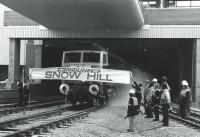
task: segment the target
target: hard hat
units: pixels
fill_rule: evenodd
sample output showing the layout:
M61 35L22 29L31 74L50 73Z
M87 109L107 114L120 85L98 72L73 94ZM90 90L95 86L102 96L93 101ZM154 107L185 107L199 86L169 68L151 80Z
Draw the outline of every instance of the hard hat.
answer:
M152 82L156 82L157 84L158 80L155 78L153 78Z
M135 90L134 89L130 89L129 92L129 94L135 94Z
M182 83L182 85L188 86L188 82L185 80L183 80Z
M162 76L162 80L165 81L167 81L167 77L166 76Z

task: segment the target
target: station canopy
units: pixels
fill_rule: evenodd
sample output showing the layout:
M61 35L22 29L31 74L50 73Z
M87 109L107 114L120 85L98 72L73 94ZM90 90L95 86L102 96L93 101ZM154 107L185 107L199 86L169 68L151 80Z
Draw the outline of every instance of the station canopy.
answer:
M142 27L144 20L141 11L140 7L137 0L0 0L0 3L25 16L48 28L55 29L138 29Z

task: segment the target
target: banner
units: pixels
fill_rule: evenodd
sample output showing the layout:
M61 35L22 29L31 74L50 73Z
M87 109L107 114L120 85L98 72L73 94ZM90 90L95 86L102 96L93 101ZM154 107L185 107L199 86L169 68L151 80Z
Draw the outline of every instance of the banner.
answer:
M113 83L130 84L130 80L131 72L129 71L120 70L108 69L100 69L92 68L74 67L53 67L51 68L31 68L29 71L30 80L31 79L38 79L57 80L68 80L85 81L104 82L109 83Z

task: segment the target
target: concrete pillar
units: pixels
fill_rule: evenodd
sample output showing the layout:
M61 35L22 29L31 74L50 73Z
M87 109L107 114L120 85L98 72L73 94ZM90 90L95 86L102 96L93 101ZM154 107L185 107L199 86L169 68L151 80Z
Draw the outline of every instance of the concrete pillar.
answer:
M164 8L164 0L160 0L160 7L158 8Z
M196 39L196 45L195 43L196 47L196 57L195 61L196 63L194 64L197 64L193 66L196 67L194 69L195 73L194 71L195 80L195 84L193 85L195 85L196 97L196 104L197 102L200 106L200 39Z
M9 40L9 59L8 74L8 82L6 86L7 88L12 89L16 89L17 85L16 82L19 77L20 67L20 39L16 39L12 38L10 39Z
M43 41L41 40L36 40L32 41L29 41L26 46L26 53L27 51L26 58L26 66L25 75L28 76L29 72L29 68L41 68L42 66L42 49ZM40 80L35 80L31 82L33 83L31 84L38 84L42 81Z
M166 0L160 0L160 7L158 8L165 8L169 6L168 3L168 1Z

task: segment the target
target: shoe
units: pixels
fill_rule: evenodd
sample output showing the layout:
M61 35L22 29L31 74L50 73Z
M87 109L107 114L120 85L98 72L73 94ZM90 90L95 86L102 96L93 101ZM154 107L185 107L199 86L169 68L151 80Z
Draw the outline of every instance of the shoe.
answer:
M159 121L159 119L153 119L153 121Z
M168 127L170 125L164 125L162 126Z
M148 117L151 118L153 118L153 116Z
M128 132L135 132L133 130L127 129Z
M143 117L146 118L150 118L147 116Z

